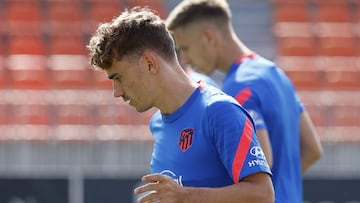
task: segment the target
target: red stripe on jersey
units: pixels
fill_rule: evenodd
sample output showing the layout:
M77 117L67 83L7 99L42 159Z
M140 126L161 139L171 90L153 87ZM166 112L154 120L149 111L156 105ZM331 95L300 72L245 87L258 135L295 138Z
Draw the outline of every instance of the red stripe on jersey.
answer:
M199 89L201 92L206 84L206 82L201 80L200 80L198 81L197 82L198 86L199 84Z
M250 120L247 117L246 120L242 134L238 145L234 159L232 166L232 174L234 183L238 183L239 181L239 176L249 150L252 138L253 131L253 127Z
M241 63L246 59L250 58L254 58L257 54L254 52L252 52L246 55L241 56L237 58L235 63L239 65Z
M250 87L249 89L248 87L244 89L235 96L235 99L242 105L249 99L251 95L251 92Z

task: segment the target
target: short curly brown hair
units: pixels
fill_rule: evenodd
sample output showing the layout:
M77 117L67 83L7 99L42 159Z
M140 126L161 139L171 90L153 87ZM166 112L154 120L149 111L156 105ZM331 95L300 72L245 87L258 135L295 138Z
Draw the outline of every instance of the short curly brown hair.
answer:
M117 17L110 22L101 24L91 38L87 47L90 53L90 62L92 67L97 68L106 69L110 68L114 60L119 60L123 57L137 54L141 55L144 50L153 50L161 56L168 60L172 60L176 58L174 41L170 33L166 27L165 24L155 12L146 7L135 7L130 9L126 9Z

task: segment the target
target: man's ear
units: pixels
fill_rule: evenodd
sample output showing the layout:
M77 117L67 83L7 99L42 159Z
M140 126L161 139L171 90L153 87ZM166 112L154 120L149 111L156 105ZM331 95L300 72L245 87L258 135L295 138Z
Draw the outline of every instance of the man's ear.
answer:
M147 71L155 73L158 71L158 57L154 52L148 51L144 51L144 52L141 58L140 57L140 62L143 68L144 67Z
M216 36L217 38L216 32L212 29L208 27L205 27L202 33L202 35L205 41L208 45L214 46L216 43Z

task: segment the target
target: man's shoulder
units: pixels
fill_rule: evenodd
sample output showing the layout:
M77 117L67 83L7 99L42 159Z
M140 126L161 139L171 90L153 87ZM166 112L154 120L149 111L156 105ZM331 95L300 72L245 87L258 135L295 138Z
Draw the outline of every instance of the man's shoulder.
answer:
M207 86L202 92L203 92L204 101L206 106L207 106L208 111L216 111L218 110L223 111L224 109L233 108L241 108L241 106L236 100L236 99L229 95L225 93L221 90L217 88L211 86Z
M201 73L194 71L192 71L190 75L190 76L193 80L197 82L202 81L212 86L219 88L219 86L216 82L216 81L211 78L211 77Z

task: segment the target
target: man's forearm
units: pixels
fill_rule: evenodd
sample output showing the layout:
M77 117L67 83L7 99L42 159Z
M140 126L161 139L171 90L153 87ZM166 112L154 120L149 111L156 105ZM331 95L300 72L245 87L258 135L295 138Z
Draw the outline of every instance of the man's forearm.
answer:
M203 188L185 187L185 203L197 203L201 202L212 203L220 203L224 202L229 203L274 203L274 193L272 184L269 175L262 173L253 175L255 176L265 176L263 177L259 177L260 181L247 181L245 180L237 184L229 186L218 188Z

